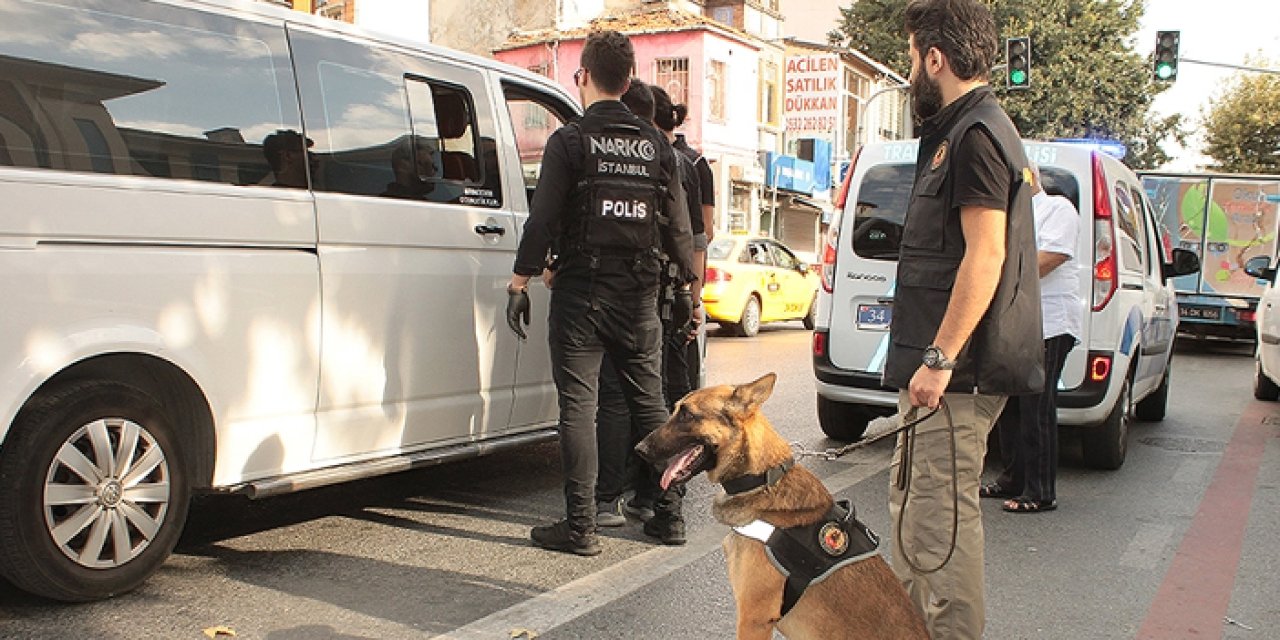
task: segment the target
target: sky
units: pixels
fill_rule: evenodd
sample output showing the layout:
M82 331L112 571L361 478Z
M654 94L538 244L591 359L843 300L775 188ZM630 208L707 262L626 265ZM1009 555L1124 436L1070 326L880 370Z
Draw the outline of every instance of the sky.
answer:
M1244 66L1247 56L1260 53L1270 58L1270 67L1280 70L1280 0L1146 0L1147 7L1135 43L1136 50L1146 54L1154 51L1157 30L1177 30L1181 32L1179 57ZM1197 170L1209 160L1198 152L1202 144L1201 115L1211 98L1221 95L1221 89L1238 71L1190 63L1183 60L1178 67L1178 76L1171 88L1158 96L1153 105L1153 112L1163 115L1178 113L1184 114L1184 126L1190 133L1186 149L1167 144L1166 150L1174 159L1164 168L1172 170Z

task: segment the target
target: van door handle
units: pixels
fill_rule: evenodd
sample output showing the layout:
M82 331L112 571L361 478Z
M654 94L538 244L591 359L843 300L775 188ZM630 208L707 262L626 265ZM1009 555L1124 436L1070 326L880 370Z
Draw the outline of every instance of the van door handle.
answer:
M482 224L474 227L474 231L478 234L485 235L495 234L501 236L505 234L505 228L499 225L492 225Z

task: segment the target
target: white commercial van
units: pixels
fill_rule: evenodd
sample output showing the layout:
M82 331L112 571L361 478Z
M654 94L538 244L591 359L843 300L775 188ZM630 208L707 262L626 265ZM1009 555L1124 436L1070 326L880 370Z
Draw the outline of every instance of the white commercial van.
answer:
M581 113L570 94L541 76L456 52L413 46L263 3L118 0L5 0L0 3L0 424L0 575L32 593L70 601L102 598L135 587L163 562L178 538L194 491L240 492L260 497L411 468L554 437L556 403L543 322L521 343L505 325L506 288L545 141L556 127ZM534 286L534 309L547 309L547 290Z
M1061 424L1081 427L1086 462L1099 468L1116 469L1124 462L1130 419L1159 420L1165 415L1172 351L1178 317L1171 277L1198 269L1196 255L1181 249L1170 251L1166 232L1159 227L1137 177L1120 162L1100 151L1078 145L1026 141L1026 156L1040 167L1046 191L1068 197L1082 216L1076 257L1081 265L1081 291L1084 339L1071 351L1059 383L1059 417ZM813 348L819 418L823 431L832 438L850 441L861 437L870 418L894 411L898 392L880 384L888 347L891 315L912 311L893 307L894 283L903 221L912 188L918 144L914 141L868 144L856 158L837 197L837 213L826 236L822 259L822 285Z

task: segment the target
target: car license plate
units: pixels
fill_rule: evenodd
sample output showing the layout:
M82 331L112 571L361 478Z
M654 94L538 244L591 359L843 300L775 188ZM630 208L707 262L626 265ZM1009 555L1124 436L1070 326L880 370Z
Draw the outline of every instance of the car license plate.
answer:
M872 304L859 304L857 310L857 316L856 325L857 329L882 330L887 330L890 324L892 315L892 307L888 305Z
M1221 309L1217 307L1190 305L1183 305L1179 306L1180 318L1212 320L1221 320Z

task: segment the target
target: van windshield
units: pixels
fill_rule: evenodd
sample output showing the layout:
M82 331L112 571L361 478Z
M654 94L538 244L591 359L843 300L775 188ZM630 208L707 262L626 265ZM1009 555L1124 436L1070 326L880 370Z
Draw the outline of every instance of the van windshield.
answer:
M914 164L886 165L874 166L867 171L858 190L854 213L852 240L854 251L860 257L872 259L897 260L904 219L908 204L914 176Z

